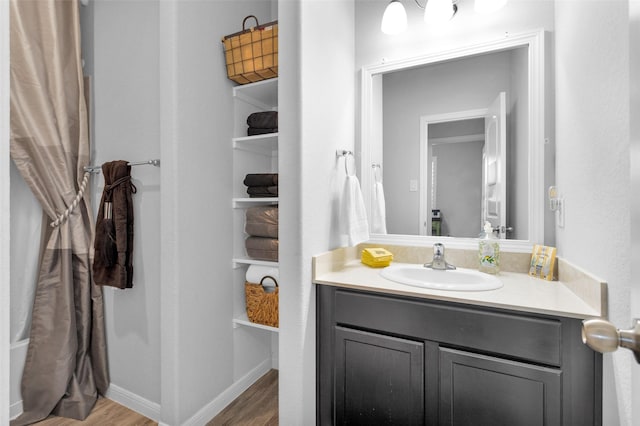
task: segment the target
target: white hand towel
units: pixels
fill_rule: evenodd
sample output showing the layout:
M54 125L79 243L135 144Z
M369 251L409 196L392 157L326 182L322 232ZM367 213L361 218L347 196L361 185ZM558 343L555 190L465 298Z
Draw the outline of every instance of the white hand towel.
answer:
M275 280L279 280L279 269L275 267L251 264L247 269L245 276L246 281L253 283L260 283L263 277L268 276L275 278ZM274 281L270 279L266 279L263 284L266 287L271 286L275 286Z
M374 197L372 209L372 233L387 234L386 221L386 210L383 186L381 182L376 182L374 185Z
M359 182L357 177L354 175L352 176L347 176L345 180L345 187L343 193L342 205L340 218L343 235L347 237L349 246L354 246L369 239L369 226Z

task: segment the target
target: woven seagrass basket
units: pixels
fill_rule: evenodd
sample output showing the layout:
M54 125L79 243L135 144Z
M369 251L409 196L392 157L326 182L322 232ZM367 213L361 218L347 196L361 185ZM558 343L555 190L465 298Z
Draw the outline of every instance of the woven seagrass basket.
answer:
M279 290L277 280L270 276L264 276L259 284L255 283L245 282L246 309L248 317L251 322L265 325L273 327L278 327L279 323L278 317L278 294ZM266 278L275 281L276 287L268 287L274 291L267 291L263 283Z
M222 41L224 46L227 74L228 78L240 84L246 84L276 77L278 73L278 25L276 20L259 26L257 18L250 14L243 21L243 30L223 37ZM251 18L255 19L256 26L246 29L246 21Z

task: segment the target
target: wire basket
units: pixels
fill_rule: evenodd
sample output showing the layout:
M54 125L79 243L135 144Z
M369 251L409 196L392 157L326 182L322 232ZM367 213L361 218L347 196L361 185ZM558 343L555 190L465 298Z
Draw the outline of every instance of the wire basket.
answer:
M246 84L276 77L278 73L278 25L276 20L260 26L257 19L253 14L244 18L242 26L244 30L223 37L222 42L224 46L227 74L228 78L240 84ZM246 30L246 23L252 17L257 25Z

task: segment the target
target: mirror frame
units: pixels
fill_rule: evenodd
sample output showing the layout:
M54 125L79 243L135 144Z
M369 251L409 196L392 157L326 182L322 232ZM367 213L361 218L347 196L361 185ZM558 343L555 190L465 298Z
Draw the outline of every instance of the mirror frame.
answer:
M369 188L362 191L366 209L370 218L372 213L373 163L372 149L362 141L373 141L377 133L373 130L374 120L374 77L392 72L450 60L524 47L528 47L529 101L528 163L528 192L529 210L527 240L500 240L503 250L514 252L530 252L534 244L542 244L544 240L545 192L544 187L545 102L544 72L545 68L544 51L544 29L507 36L499 39L409 58L386 62L363 67L361 71L361 100L360 145L360 173L362 188ZM439 237L419 235L377 234L372 233L368 242L395 245L428 246L440 241L449 247L464 249L477 249L477 238ZM384 177L384 163L381 173Z

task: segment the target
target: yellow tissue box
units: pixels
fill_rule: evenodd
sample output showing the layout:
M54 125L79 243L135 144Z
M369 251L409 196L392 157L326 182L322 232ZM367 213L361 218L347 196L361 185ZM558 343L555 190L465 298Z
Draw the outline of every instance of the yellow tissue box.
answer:
M534 245L531 258L529 275L551 281L553 277L556 255L556 248L540 245Z
M393 254L385 249L381 248L367 248L362 251L361 260L362 263L371 267L384 267L389 266L393 258Z

